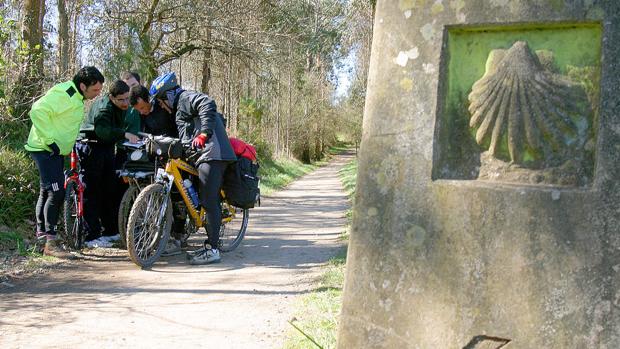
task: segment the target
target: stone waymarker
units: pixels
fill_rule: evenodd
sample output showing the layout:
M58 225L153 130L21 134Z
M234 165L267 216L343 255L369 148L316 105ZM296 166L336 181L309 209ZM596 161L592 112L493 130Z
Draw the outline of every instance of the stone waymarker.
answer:
M614 0L378 0L357 187L338 348L620 348L620 1Z

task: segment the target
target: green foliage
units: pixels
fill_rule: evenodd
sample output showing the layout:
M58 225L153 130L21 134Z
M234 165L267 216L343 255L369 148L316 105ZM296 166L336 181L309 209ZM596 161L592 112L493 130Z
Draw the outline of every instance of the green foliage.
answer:
M0 181L0 225L6 225L13 228L29 230L26 221L34 217L34 208L38 192L38 173L33 162L25 151L19 150L16 151L6 146L2 145L0 148Z
M357 167L358 163L357 160L353 160L345 165L339 172L340 177L346 192L352 198L355 192L357 175Z
M260 106L258 101L254 99L247 97L249 98L242 98L239 103L239 114L246 117L250 118L255 124L260 124L261 120L264 113L264 107Z
M3 54L0 58L0 110L3 114L7 107L6 100L7 90L7 79L4 78L10 70L11 63ZM4 11L0 10L0 46L5 48L10 41L13 34L17 32L17 28L14 20L5 18Z
M4 114L0 114L0 146L3 145L12 149L23 150L23 145L25 144L28 137L30 123L27 121L15 120L10 115ZM5 110L4 113L8 113Z
M24 255L28 252L25 245L24 238L20 234L13 232L4 232L0 234L0 251L7 251L16 250L20 255Z
M239 126L239 136L243 139L255 145L259 144L262 139L261 121L265 111L264 107L260 105L259 101L248 97L249 98L242 98L239 102L239 116L243 118L243 122Z
M284 348L289 349L315 349L318 347L304 335L307 335L324 348L335 348L338 328L338 323L342 302L346 254L346 249L343 249L337 256L329 261L322 276L318 286L312 293L302 299L301 308L296 314L293 323L305 333L303 336L298 330L291 330L285 343Z

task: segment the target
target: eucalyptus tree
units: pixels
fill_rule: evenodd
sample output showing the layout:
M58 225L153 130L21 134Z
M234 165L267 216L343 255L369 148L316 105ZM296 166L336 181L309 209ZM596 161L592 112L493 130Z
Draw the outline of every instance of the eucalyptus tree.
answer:
M14 116L18 119L25 119L27 110L32 102L37 96L41 88L41 79L44 75L43 56L44 52L43 41L43 22L46 10L45 4L45 0L24 0L21 9L20 28L20 33L15 47L17 51L17 80L10 92L9 105Z

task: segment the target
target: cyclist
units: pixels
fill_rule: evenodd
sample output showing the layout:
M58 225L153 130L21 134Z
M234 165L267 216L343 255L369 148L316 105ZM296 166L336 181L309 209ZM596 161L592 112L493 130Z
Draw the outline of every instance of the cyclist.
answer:
M134 87L134 86L138 86L141 85L141 79L140 75L136 72L128 71L126 71L121 74L121 79L128 85L130 89Z
M168 136L169 137L178 138L178 132L175 121L175 117L168 111L161 107L160 103L156 101L150 102L149 90L142 85L131 88L130 93L130 105L142 115L142 131L154 135Z
M63 172L64 156L71 152L82 121L84 116L84 100L94 98L100 94L105 79L97 68L90 66L85 66L78 71L72 80L55 85L42 97L34 103L29 113L32 123L27 143L25 147L30 153L36 163L40 176L40 190L36 207L37 237L46 239L43 254L63 258L68 258L72 256L61 249L56 239L56 229L60 208L64 199L64 176Z
M130 105L142 115L142 128L143 132L157 136L164 136L178 138L178 132L173 115L168 111L161 107L157 101L150 102L149 90L142 85L131 87L130 94ZM172 233L174 240L170 241L162 256L169 256L176 255L181 253L180 242L181 238L184 234L185 224L185 215L179 210L177 205L173 205L173 213L174 219Z
M189 144L201 154L195 162L199 175L199 191L200 203L206 209L208 220L207 228L208 239L204 242L204 247L196 252L189 262L194 265L211 263L220 261L219 242L219 234L221 223L220 193L225 169L231 161L235 161L236 157L230 144L225 127L225 118L217 111L215 101L206 94L193 91L186 91L179 86L174 73L168 73L154 80L150 89L150 95L164 108L174 114L180 138L184 143Z
M124 115L124 131L137 135L142 129L142 121L139 112L134 108L129 108L127 112ZM114 172L122 170L123 166L127 160L128 156L127 151L123 145L125 137L117 142L116 151L114 158ZM114 203L112 209L118 212L123 196L129 186L120 176L116 180ZM126 71L121 74L121 80L127 84L130 90L135 86L140 86L140 78L139 74L135 72Z
M81 127L80 136L82 138L96 141L95 143L79 143L77 149L81 164L81 172L85 186L84 197L84 217L86 221L86 245L90 247L105 247L110 246L110 241L120 238L117 232L117 218L118 208L114 209L115 198L113 194L116 182L114 168L115 143L121 140L126 139L134 143L139 141L139 136L125 131L124 118L129 108L129 86L121 80L116 80L111 84L108 94L95 101Z
M128 133L136 134L141 131L141 120L139 112L134 108L130 108L128 112L125 115L124 121L125 129ZM121 74L121 80L127 84L130 90L136 86L141 86L140 77L138 73L128 71ZM117 148L117 154L119 150L123 148ZM123 140L118 143L122 144Z

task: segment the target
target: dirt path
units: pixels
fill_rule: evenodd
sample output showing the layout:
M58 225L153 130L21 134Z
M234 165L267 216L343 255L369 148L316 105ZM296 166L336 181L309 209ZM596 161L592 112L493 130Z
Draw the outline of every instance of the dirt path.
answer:
M282 345L296 299L313 289L313 282L321 266L343 246L339 238L346 224L344 214L349 205L336 173L353 156L345 155L336 158L332 163L296 181L286 189L263 199L263 206L251 211L250 223L245 240L236 251L223 255L221 264L202 266L189 266L184 255L161 259L150 271L143 271L131 264L125 254L98 255L85 260L63 264L59 269L46 274L15 282L15 288L0 288L0 348L7 348L244 348L278 348Z

